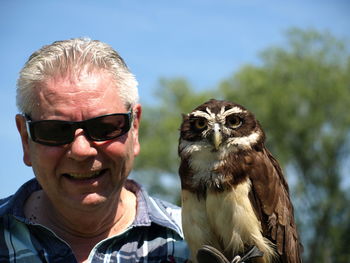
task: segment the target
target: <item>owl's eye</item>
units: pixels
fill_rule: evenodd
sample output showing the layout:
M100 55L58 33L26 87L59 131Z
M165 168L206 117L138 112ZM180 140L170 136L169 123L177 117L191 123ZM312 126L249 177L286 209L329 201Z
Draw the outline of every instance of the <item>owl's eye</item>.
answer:
M194 123L194 128L199 129L197 130L201 130L204 129L207 125L207 120L204 118L198 118L194 120L193 125Z
M242 122L241 118L235 115L231 115L226 118L226 125L231 128L239 128L237 127L241 126Z

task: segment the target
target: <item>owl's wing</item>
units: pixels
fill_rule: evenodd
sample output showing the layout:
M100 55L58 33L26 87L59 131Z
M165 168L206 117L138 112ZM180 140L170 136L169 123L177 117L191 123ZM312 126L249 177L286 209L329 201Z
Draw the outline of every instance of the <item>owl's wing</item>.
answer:
M249 176L252 183L252 189L250 193L250 199L262 224L263 235L272 241L276 246L277 251L281 258L281 262L286 263L296 263L301 262L301 245L295 224L293 207L290 199L288 186L281 169L277 161L267 149L263 147L262 151L256 152L253 158L247 158L246 166L249 166Z

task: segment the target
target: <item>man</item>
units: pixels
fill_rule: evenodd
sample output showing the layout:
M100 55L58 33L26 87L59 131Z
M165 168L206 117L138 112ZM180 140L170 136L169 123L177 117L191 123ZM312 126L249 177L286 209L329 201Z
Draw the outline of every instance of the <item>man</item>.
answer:
M21 113L16 116L16 123L22 142L25 164L32 167L36 178L24 184L14 195L0 201L0 262L159 262L184 262L188 256L187 246L183 239L180 224L180 209L158 199L151 198L136 182L127 179L133 166L134 158L140 151L138 135L142 109L138 101L137 82L126 66L122 58L109 46L101 42L87 39L73 39L54 43L40 49L31 56L20 73L17 91L17 105Z

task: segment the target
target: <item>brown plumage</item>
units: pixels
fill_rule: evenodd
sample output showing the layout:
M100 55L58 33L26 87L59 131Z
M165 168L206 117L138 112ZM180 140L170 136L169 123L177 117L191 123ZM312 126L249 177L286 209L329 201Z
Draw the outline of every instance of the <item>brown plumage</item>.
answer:
M226 101L209 100L192 111L189 115L184 115L179 142L179 155L181 159L181 164L179 170L182 188L182 216L184 233L194 258L197 250L203 245L211 245L218 249L231 261L235 255L243 255L250 246L255 245L264 253L264 257L253 262L269 262L296 263L301 262L301 246L294 219L293 207L289 195L288 186L278 163L264 145L265 135L259 123L251 112L240 105Z

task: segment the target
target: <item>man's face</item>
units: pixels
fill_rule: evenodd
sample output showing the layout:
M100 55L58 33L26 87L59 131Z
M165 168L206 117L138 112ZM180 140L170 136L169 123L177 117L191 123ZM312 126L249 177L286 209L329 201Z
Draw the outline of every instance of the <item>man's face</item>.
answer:
M54 204L77 209L90 209L96 206L106 204L115 200L132 168L134 158L139 152L138 132L141 109L140 105L135 105L133 111L138 112L128 133L112 140L99 142L91 141L86 138L82 129L76 129L73 143L60 146L49 146L38 144L29 139L25 127L24 119L18 115L16 119L18 128L21 135L24 152L24 161L28 166L32 166L33 170L45 193ZM53 120L80 121L107 114L118 113L125 113L131 110L126 108L119 95L111 76L102 72L96 72L92 74L81 75L77 81L69 78L58 78L49 80L38 88L37 97L37 104L31 115L32 120Z

